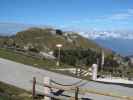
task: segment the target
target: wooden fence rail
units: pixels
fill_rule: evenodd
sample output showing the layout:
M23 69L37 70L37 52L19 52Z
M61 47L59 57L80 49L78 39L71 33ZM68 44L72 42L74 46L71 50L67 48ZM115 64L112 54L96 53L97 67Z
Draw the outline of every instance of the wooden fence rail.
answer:
M123 96L111 93L102 92L94 90L82 88L81 86L80 88L77 86L68 86L64 87L66 86L61 86L49 84L46 84L46 82L43 83L37 82L35 77L34 76L32 83L33 81L33 91L32 89L33 93L32 92L33 98L35 97L36 93L35 94L36 89L35 91L35 86L38 85L45 87L44 89L46 89L46 91L48 87L49 89L48 90L51 89L52 88L66 91L70 91L75 93L75 96L73 97L74 96L70 97L74 99L71 100L78 100L80 99L78 96L79 92L81 94L88 93L100 95L108 96L118 98L122 100L133 100L133 96ZM44 96L46 96L50 98L54 98L60 100L70 100L72 99L65 99L64 97L56 96L50 93L51 92L48 92L44 93ZM50 99L43 99L46 100L52 100Z
M51 85L50 83L50 79L48 77L44 77L44 83L37 82L35 77L33 77L33 79L32 84L33 82L32 90L32 94L33 100L34 100L34 99L36 96L36 85L39 85L44 87L44 91L43 96L44 94L44 100L51 100L51 98L57 99L60 100L79 100L78 96L79 88L78 87L70 86L65 87L63 86ZM51 89L52 88L57 89L65 91L69 91L73 90L75 92L75 96L70 96L70 99L66 99L65 97L58 96L51 94L50 88Z

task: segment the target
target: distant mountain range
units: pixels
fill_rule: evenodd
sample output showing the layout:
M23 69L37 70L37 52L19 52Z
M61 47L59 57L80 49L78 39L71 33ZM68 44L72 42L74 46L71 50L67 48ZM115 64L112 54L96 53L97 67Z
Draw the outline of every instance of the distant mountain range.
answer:
M133 45L133 39L117 39L119 38L115 39L117 38L113 39L115 38L100 39L96 38L98 39L95 39L96 42L103 46L107 48L112 48L113 51L116 51L124 56L133 55L133 48L132 43Z
M94 40L99 44L104 47L109 48L125 56L128 55L133 55L133 45L132 47L133 41L133 30L122 30L106 31L90 31L92 30L85 32L80 32L78 33L90 39ZM20 24L14 23L0 23L0 35L10 35L15 34L20 31L25 30L32 27L47 27L47 26L31 25Z
M84 36L94 40L101 45L107 48L111 48L112 50L117 52L123 55L123 56L132 55L133 53L133 45L132 47L133 41L133 31L131 30L116 30L118 31L114 30L116 31L97 31L81 32L80 34L84 35Z

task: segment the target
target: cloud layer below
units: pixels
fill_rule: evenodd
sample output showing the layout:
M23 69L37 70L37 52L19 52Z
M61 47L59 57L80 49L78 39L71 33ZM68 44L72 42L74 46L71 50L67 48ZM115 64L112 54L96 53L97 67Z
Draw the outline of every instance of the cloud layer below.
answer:
M87 32L80 32L80 34L91 39L98 39L96 38L105 39L111 38L118 39L124 39L133 40L133 31L91 31Z

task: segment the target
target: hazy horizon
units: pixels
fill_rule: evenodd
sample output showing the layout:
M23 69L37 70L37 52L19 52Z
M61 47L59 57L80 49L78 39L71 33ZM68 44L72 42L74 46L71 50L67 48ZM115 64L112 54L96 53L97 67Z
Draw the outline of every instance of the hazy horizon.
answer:
M0 6L1 6L0 10L1 14L0 19L0 23L8 23L6 24L0 24L0 34L8 35L9 34L15 33L24 29L26 29L32 26L49 26L58 28L66 30L72 30L80 32L80 34L88 38L95 39L95 38L101 40L95 42L102 43L102 46L103 45L120 52L123 50L126 50L123 52L129 53L129 50L133 55L133 49L128 47L131 47L133 39L133 5L132 7L133 1L131 0L57 0L5 0L0 0ZM116 46L113 40L114 39L119 39L117 40L118 42ZM109 30L109 31L113 31L118 30L121 32L105 32ZM89 31L100 31L102 30L104 32L92 32L92 33ZM125 43L124 47L122 46L123 42L123 38ZM110 39L109 43L108 39ZM128 48L126 49L122 49L124 48ZM131 32L127 32L130 31L131 29Z

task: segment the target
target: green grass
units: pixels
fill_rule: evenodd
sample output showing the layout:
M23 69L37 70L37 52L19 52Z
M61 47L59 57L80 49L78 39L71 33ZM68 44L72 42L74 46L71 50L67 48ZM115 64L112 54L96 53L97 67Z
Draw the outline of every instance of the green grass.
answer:
M16 53L11 50L4 49L0 49L0 57L3 58L11 60L17 62L28 65L32 65L31 66L43 69L49 70L54 72L59 73L70 76L76 77L76 76L67 71L63 71L55 70L56 68L71 68L75 66L72 66L62 63L61 64L59 67L56 66L56 61L50 60L44 60L38 59L31 57L26 56L21 54Z
M10 98L6 97L2 97L4 96L0 97L0 100L10 100Z
M51 69L57 68L56 63L56 61L54 60L50 60L44 59L46 60L34 58L33 57L20 54L16 53L11 50L4 49L0 49L0 57L3 58L11 60L17 62L24 64L33 66L39 68L46 69L50 70ZM61 63L60 69L61 68L71 67L73 66L69 66L65 64Z
M0 82L0 94L4 94L2 95L0 95L0 100L32 100L31 93L30 93L26 91L13 86Z

